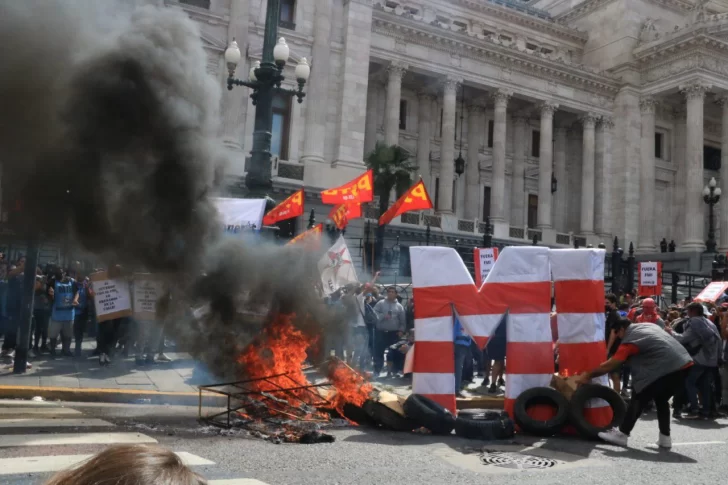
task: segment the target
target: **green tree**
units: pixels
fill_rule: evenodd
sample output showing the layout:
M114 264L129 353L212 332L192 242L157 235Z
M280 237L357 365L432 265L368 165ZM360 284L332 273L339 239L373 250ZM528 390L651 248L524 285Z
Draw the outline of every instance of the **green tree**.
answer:
M410 160L409 153L401 147L396 145L389 146L382 143L377 143L373 151L366 156L366 164L373 172L374 195L379 197L379 217L389 208L391 190L395 188L396 196L400 197L412 184L412 175L417 168ZM375 245L375 269L381 269L381 257L383 253L384 239L384 226L377 226Z

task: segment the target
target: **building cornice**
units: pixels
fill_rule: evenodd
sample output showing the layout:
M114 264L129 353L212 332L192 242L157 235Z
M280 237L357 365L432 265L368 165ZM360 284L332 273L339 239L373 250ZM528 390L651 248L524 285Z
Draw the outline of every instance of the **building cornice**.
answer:
M617 0L586 0L573 8L555 17L555 21L561 24L566 25L584 17L597 10ZM646 0L649 2L677 12L686 13L690 12L695 5L685 0Z
M209 10L197 7L171 0L164 0L165 6L179 8L185 11L192 19L212 25L228 25L230 20L229 16L216 14Z
M537 31L564 38L573 41L584 43L588 40L588 33L564 25L548 19L543 19L536 16L520 12L516 10L480 0L452 0L452 3L503 21L523 26Z
M408 42L438 49L455 55L468 57L478 60L486 60L508 69L518 71L544 79L552 79L577 86L583 89L613 96L619 89L619 83L610 77L582 66L568 65L562 60L549 59L539 54L521 51L514 46L507 46L464 33L459 33L435 28L414 20L392 15L381 11L375 11L372 26L373 32Z

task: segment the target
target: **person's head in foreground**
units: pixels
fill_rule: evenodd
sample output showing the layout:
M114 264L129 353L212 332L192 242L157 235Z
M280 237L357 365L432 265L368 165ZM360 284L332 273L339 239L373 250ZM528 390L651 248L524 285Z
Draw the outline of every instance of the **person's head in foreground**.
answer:
M187 485L207 485L207 481L183 464L182 460L172 452L159 446L147 445L123 445L109 448L92 457L79 467L61 472L52 477L45 485Z

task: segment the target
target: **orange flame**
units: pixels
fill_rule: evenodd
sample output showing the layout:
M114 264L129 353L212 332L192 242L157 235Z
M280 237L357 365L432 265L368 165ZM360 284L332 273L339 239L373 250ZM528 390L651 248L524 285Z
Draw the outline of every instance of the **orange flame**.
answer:
M362 406L369 396L373 389L371 384L367 383L364 377L356 372L341 361L333 361L329 368L328 377L335 390L334 394L330 398L333 407L342 416L344 416L343 408L346 403L350 403L358 406Z

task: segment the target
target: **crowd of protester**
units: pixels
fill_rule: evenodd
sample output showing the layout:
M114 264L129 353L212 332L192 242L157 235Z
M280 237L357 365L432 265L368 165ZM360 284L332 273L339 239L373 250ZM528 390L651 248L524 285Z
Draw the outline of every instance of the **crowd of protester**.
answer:
M161 329L151 333L149 322L138 322L128 317L99 322L95 314L93 286L87 274L83 275L77 264L72 268L63 268L55 263L36 267L36 274L27 367L31 369L33 360L46 356L50 358L85 358L82 345L85 337L96 338L96 347L89 355L99 357L99 364L103 366L110 365L113 354L119 354L124 358L134 354L137 364L149 364L157 361L166 362L170 360L164 353L164 337ZM13 261L8 261L4 253L0 251L0 337L3 343L0 352L0 364L13 364L22 320L22 303L24 283L25 258L22 254Z

